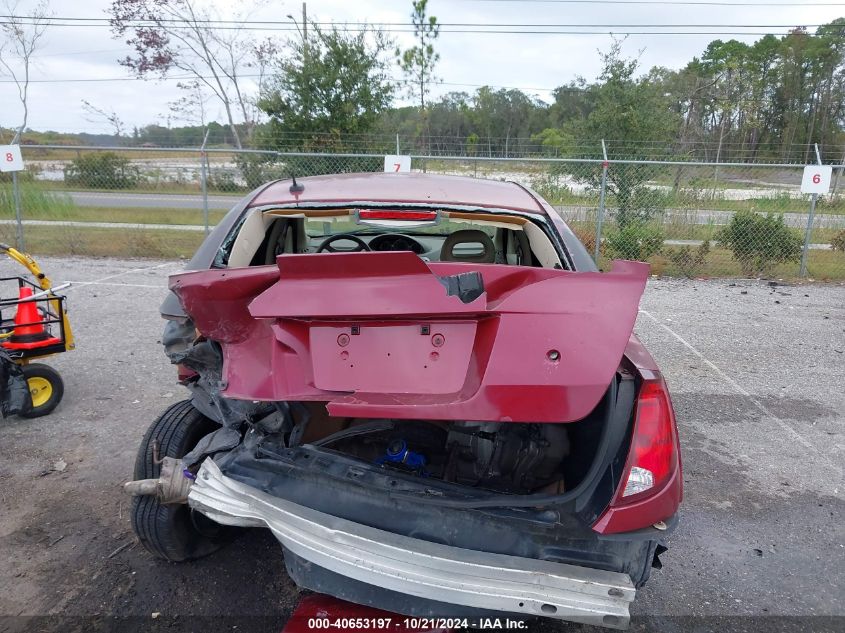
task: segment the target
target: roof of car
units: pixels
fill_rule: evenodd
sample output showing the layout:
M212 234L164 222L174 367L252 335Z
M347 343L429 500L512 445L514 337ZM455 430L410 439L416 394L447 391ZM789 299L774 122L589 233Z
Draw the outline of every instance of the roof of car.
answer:
M345 203L360 202L465 206L508 209L538 214L546 214L542 204L527 190L516 183L458 176L418 173L385 173L381 172L332 175L305 177L297 180L305 189L296 197L290 192L291 180L283 180L270 183L249 203L251 207L278 204L307 203Z

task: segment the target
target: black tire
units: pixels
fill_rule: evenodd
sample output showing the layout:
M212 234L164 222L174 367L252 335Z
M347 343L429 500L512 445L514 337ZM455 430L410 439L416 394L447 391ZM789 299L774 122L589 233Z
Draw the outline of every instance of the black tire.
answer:
M153 554L169 561L178 562L199 558L212 553L232 540L240 530L236 528L220 525L183 504L161 504L155 496L135 496L133 500L131 515L133 530L144 547ZM160 475L160 465L155 463L153 455L154 440L158 441L160 458L166 457L180 458L190 451L202 437L218 428L218 424L203 415L187 400L171 405L150 427L143 438L136 461L134 475L135 479L157 479Z
M21 366L23 373L28 382L32 379L39 379L48 383L50 391L47 400L42 403L37 405L33 402L32 408L25 412L21 412L20 416L26 418L37 418L51 413L59 404L64 394L64 386L63 381L59 373L54 369L47 365L39 363L32 363ZM34 401L38 396L33 394ZM29 391L34 392L31 386Z

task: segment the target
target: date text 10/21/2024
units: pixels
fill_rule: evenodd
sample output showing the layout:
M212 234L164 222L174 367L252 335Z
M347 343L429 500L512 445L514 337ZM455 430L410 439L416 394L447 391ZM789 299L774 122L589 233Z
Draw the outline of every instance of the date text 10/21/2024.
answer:
M330 618L312 617L307 620L307 629L315 631L322 630L391 631L427 633L443 633L470 628L482 630L528 630L528 624L525 620L506 618L481 618L474 620L463 618L444 618L404 617L400 616L395 618L387 617L354 617L348 618L340 617Z

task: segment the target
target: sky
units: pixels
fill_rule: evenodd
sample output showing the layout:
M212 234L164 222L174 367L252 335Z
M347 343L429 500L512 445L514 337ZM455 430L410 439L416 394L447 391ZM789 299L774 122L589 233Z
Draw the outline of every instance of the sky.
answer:
M783 33L793 26L822 24L845 15L845 1L817 0L827 6L817 6L809 0L739 0L706 5L681 4L667 0L622 4L591 0L584 2L564 0L429 0L429 13L445 24L463 23L553 25L593 24L601 26L586 28L599 34L527 34L449 33L444 25L436 45L440 58L436 73L442 81L434 90L435 96L453 90L472 92L481 85L519 88L548 102L551 90L581 75L591 81L600 69L599 49L607 49L611 41L610 34L639 29L621 25L664 24L693 25L692 29L663 29L672 30L767 32ZM104 26L49 26L31 72L33 80L49 80L53 82L31 84L29 128L70 132L110 132L108 123L84 112L83 99L102 109L117 112L127 127L168 123L169 103L181 96L175 81L136 81L116 60L131 51ZM643 71L656 65L679 68L701 53L711 40L719 38L752 42L761 35L631 34L623 46L629 56L639 56ZM308 17L319 21L408 23L410 19L411 0L307 0ZM104 18L111 0L50 0L53 17ZM281 21L290 13L300 20L302 1L282 0L259 0L260 5L251 14L251 19ZM14 84L0 82L0 126L18 126L22 114ZM250 0L194 0L215 4L221 18L231 18L231 6L244 7ZM296 30L279 32L255 32L256 37L298 38ZM36 3L32 0L18 0L17 13L25 13ZM209 103L209 117L222 121L224 116L217 105ZM398 46L410 44L411 33L394 34ZM707 27L700 25L758 25L750 29ZM59 81L71 79L118 79L114 81ZM0 14L7 15L4 0L0 0Z

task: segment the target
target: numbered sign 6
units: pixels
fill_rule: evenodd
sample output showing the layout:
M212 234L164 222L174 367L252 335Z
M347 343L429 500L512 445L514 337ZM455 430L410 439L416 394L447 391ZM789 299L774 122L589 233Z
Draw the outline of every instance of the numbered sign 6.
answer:
M2 145L0 148L0 172L22 171L24 169L24 165L19 145Z
M827 194L831 185L832 166L813 165L805 166L802 180L801 189L801 193L818 194Z
M388 172L396 173L411 172L411 157L404 155L386 155L384 162L384 171Z

